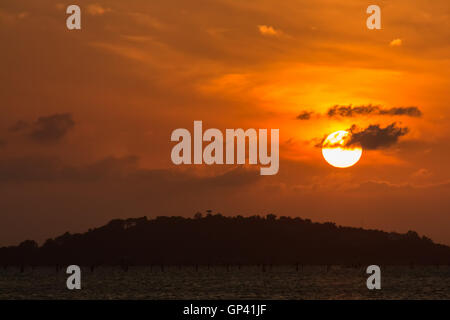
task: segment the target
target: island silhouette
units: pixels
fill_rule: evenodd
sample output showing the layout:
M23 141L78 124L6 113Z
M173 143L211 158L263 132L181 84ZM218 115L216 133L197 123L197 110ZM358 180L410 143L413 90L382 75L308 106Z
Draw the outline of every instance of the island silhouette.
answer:
M4 266L59 266L73 264L90 266L111 265L131 266L136 265L283 265L289 264L304 265L344 265L353 266L374 264L411 265L429 265L450 264L450 247L440 244L435 244L432 240L413 231L402 234L398 233L339 226L332 222L315 223L310 220L296 217L281 217L271 214L264 217L256 215L247 217L239 216L226 217L220 214L212 214L210 209L206 215L198 213L192 218L162 216L151 219L145 217L125 219L114 219L104 226L81 233L72 234L68 232L60 236L47 240L40 246L34 240L26 240L18 245L0 248L0 264Z

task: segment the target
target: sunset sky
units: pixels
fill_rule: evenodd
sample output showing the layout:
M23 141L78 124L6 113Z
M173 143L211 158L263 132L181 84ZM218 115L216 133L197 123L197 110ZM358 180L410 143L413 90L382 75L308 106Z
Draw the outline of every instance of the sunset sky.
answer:
M209 209L227 215L275 214L301 217L320 222L331 221L343 225L403 232L414 230L438 242L450 244L450 2L446 0L361 1L357 0L263 0L255 1L233 0L140 0L56 1L2 0L0 6L0 224L0 245L16 244L25 239L45 240L65 232L80 232L103 224L114 218L168 215L194 216L195 212ZM171 132L177 128L193 129L193 120L203 120L203 128L275 128L280 130L280 169L276 176L260 176L258 166L174 166L171 161ZM364 145L361 160L354 166L344 169L334 168L323 159L320 144L325 136L337 130L352 130ZM82 11L82 30L67 31L65 10L69 4L79 4ZM382 30L368 30L366 9L371 3L381 6Z

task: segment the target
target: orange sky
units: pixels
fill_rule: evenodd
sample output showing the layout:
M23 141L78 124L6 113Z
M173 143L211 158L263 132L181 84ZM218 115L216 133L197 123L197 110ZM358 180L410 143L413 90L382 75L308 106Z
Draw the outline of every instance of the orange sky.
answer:
M170 0L166 1L130 0L77 1L82 9L82 31L67 31L65 8L74 2L3 0L0 6L1 71L0 76L0 222L0 245L16 243L26 238L40 240L68 231L83 231L118 217L173 215L191 216L197 211L211 209L226 214L268 214L289 215L353 226L403 232L413 229L439 242L450 244L450 140L449 136L450 4L448 0L348 1L327 0L307 1ZM170 133L177 128L192 128L194 120L202 120L205 128L280 128L280 170L277 176L263 177L249 166L175 167L170 160ZM326 163L316 145L326 134L355 126L362 130L373 124L383 128L393 123L398 128L407 128L407 133L371 150L364 150L359 164L347 169L336 169ZM329 117L326 112L335 105L352 107L375 105L383 111L414 106L422 114L418 116L373 113ZM365 10L369 4L378 4L382 11L382 30L367 30ZM296 119L304 111L312 114L308 120Z

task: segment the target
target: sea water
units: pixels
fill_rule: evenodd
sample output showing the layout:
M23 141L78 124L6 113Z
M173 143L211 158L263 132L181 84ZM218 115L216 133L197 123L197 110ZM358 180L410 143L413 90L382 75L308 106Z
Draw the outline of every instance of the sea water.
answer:
M130 267L127 272L119 267L97 267L92 272L90 268L82 268L81 283L81 290L68 290L66 286L67 275L63 269L57 272L54 268L26 268L22 273L19 267L0 268L0 299L213 299L450 299L450 266L409 267L393 266L381 266L381 290L368 290L366 285L367 275L364 268L354 268L339 266L298 266L298 272L296 266L276 266L263 268L256 266L213 266L209 267L205 266L163 266Z

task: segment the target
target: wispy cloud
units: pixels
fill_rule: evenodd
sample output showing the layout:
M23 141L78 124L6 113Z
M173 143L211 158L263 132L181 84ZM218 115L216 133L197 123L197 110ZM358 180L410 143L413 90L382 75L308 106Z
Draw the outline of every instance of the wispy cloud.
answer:
M330 107L324 115L318 114L312 111L305 110L300 112L296 119L301 120L310 120L314 116L318 118L324 116L330 118L336 118L340 117L344 118L348 118L360 116L399 116L420 117L422 116L422 112L419 108L415 106L399 107L385 108L379 105L367 104L369 105L361 105L357 106L347 105L335 105L332 107Z
M315 113L311 111L302 111L296 118L296 119L301 120L310 120L311 118Z
M15 132L27 132L30 138L36 141L41 142L51 142L60 140L63 137L75 126L75 122L72 117L71 113L66 113L62 114L56 114L48 116L40 117L34 123L30 123L20 120L8 130Z
M414 106L402 107L384 108L378 105L367 104L369 105L364 105L354 106L350 105L344 106L340 105L336 105L328 109L327 114L328 117L334 117L338 116L343 117L352 117L360 115L390 115L394 116L397 115L401 115L415 117L419 117L423 114L418 107Z
M281 30L277 30L275 29L271 26L263 25L258 25L258 29L261 35L262 34L264 36L278 36L282 34Z
M397 38L397 39L392 40L389 44L391 46L401 46L402 44L402 39Z
M111 9L102 7L101 5L97 4L91 4L87 6L87 12L89 15L96 16L102 15L106 13L107 12L111 11Z

